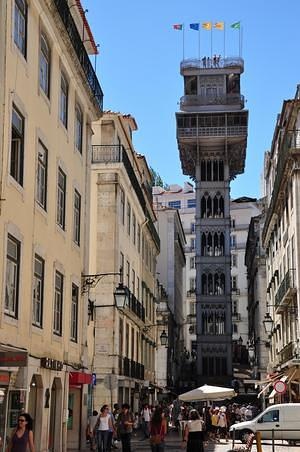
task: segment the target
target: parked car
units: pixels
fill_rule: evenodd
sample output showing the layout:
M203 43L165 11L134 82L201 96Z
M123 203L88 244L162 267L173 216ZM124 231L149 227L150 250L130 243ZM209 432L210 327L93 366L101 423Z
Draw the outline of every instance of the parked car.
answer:
M284 403L270 406L252 420L233 424L230 428L231 436L235 430L235 438L239 439L243 442L247 442L247 436L251 433L261 432L262 439L272 439L272 431L274 431L274 439L293 441L300 441L300 403Z

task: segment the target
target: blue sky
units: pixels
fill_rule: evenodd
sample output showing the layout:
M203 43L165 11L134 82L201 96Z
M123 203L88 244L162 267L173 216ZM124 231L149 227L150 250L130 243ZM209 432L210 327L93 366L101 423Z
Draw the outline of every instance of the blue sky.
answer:
M300 83L299 28L300 0L289 0L285 3L278 0L218 0L202 2L194 0L117 0L106 2L95 0L82 0L83 5L88 9L87 17L94 35L96 43L100 43L100 55L97 59L97 72L104 94L104 108L135 116L139 129L134 135L135 149L146 156L149 164L160 174L166 183L182 183L189 178L182 175L176 140L175 112L179 109L178 102L183 93L183 81L178 69L182 58L182 32L173 30L172 24L185 23L185 58L198 56L198 32L188 29L191 22L224 21L226 25L226 55L231 56L238 54L238 31L229 28L230 24L240 20L243 28L243 54L245 69L241 82L241 91L247 101L245 106L249 111L249 132L245 173L232 183L231 197L235 198L244 195L259 197L261 190L261 178L264 151L270 148L276 117L280 111L283 100L294 97L297 83ZM223 54L223 32L216 30L213 35L213 53ZM201 34L201 54L210 54L210 32L203 30Z

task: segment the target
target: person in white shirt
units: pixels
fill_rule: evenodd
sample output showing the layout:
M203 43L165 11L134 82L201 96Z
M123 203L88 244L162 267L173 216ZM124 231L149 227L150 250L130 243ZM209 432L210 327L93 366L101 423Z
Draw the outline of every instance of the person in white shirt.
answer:
M142 430L144 435L144 439L149 438L149 428L151 417L150 410L148 404L145 404L141 412L142 426Z
M95 410L94 409L92 416L89 416L88 421L88 431L90 446L90 450L96 450L96 435L94 434L95 426L97 422L98 416L98 412Z
M98 450L102 452L108 452L108 444L109 432L110 430L114 431L114 427L111 418L108 405L103 405L100 411L100 415L99 415L95 426L95 430L97 434L97 442Z

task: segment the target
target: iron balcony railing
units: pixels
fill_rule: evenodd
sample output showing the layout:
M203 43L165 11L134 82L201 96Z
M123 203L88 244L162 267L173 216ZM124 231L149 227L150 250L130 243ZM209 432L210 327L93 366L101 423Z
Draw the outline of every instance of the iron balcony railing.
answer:
M243 71L244 65L244 60L239 57L228 57L226 58L222 58L214 63L213 59L205 59L207 60L201 59L186 59L181 62L180 67L181 70L190 68L197 69L227 68L239 66Z
M200 127L197 129L197 127L178 127L177 130L178 137L185 138L190 138L197 137L197 131L199 137L207 137L230 136L247 136L247 126L222 126L218 127Z
M241 314L236 312L233 312L232 315L232 319L236 321L242 320L241 319Z
M226 94L222 95L213 95L209 96L197 95L186 95L180 98L180 104L181 108L189 106L197 106L220 105L240 105L242 109L244 106L244 96L239 94Z
M140 319L144 322L145 322L145 309L135 296L128 290L129 294L128 306L131 311Z
M103 112L103 93L101 88L96 74L91 63L88 55L76 25L70 11L70 9L66 0L54 0L55 5L67 32L70 40L75 51L82 68L99 109Z
M159 236L148 211L144 194L140 184L138 180L133 167L125 149L123 145L92 145L92 163L103 163L107 164L114 163L123 163L128 176L133 187L140 204L146 217L147 221L147 226L150 233L159 250L160 247L160 240ZM149 197L149 189L147 194Z
M144 380L144 365L129 359L130 358L124 357L125 358L119 357L119 375L121 375L125 376L142 380Z
M296 289L295 284L295 269L289 269L285 275L284 278L281 283L275 296L275 306L277 307L280 305L290 292L291 289Z
M288 361L292 360L294 356L294 346L293 342L289 342L279 353L279 360L280 364L286 363Z
M272 217L274 212L280 189L281 184L283 179L283 175L289 158L291 149L300 149L300 130L286 132L282 142L278 149L278 157L276 169L275 174L276 174L272 192L271 200L268 208L265 222L263 232L263 240L265 240L268 228Z

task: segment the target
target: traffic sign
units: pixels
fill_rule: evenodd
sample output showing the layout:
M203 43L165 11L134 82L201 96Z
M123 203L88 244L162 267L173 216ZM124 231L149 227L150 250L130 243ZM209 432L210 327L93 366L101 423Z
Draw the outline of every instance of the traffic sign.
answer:
M284 394L286 392L287 388L287 387L286 383L281 380L279 380L275 382L274 386L274 390L279 394Z

